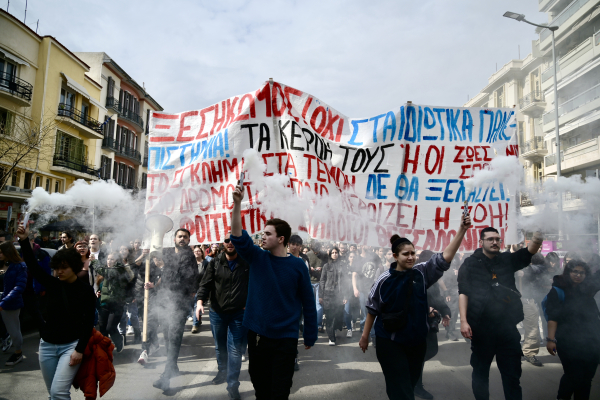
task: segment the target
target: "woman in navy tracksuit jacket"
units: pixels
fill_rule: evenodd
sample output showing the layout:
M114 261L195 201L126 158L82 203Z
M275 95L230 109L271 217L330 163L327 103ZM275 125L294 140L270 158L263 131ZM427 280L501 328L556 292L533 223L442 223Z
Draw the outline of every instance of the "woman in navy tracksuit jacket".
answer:
M22 260L13 244L9 242L4 242L0 244L0 265L4 271L4 291L0 300L0 311L7 330L11 337L16 352L7 360L6 365L11 366L16 364L23 359L21 348L23 341L20 329L19 314L24 305L23 299L22 295L26 287L27 281L27 268L25 264Z
M437 281L449 267L471 222L468 215L462 217L460 228L443 253L435 254L429 261L415 265L416 257L414 245L407 239L394 235L390 240L395 262L391 264L390 269L382 274L371 288L366 304L368 315L359 345L363 352L367 350L370 331L374 324L377 341L376 354L386 381L386 391L390 399L407 399L414 400L414 388L420 375L426 349L426 339L429 327L428 322L429 307L427 300L427 289ZM392 314L404 312L409 286L409 281L413 286L404 327L390 332L384 328L383 320Z

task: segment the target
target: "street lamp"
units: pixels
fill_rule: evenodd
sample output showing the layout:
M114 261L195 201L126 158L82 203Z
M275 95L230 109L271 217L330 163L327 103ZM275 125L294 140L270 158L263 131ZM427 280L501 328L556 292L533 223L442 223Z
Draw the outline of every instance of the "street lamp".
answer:
M526 20L525 15L508 11L502 16L538 27L550 30L552 35L552 51L554 75L554 104L555 118L556 156L557 180L561 175L561 167L560 146L559 127L558 100L557 87L557 61L555 45L555 36L554 32L560 28L557 26L552 26L536 24ZM559 193L558 200L558 215L559 213L558 226L559 240L562 239L562 193Z

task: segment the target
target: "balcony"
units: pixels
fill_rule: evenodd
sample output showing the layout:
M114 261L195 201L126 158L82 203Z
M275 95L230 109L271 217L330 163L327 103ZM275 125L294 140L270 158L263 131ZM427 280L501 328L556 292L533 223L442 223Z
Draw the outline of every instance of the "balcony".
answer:
M11 74L0 72L0 96L8 99L22 107L29 107L31 104L33 86L27 82Z
M134 162L138 165L141 165L142 161L141 160L141 153L138 151L132 148L124 146L120 146L118 153L118 155L125 157Z
M534 138L524 143L521 149L521 156L525 159L530 161L537 162L541 161L547 155L548 151L546 147L546 143L543 139L543 137L534 137Z
M557 80L560 82L584 66L589 65L590 61L596 58L600 55L600 45L595 45L596 41L593 35L584 40L566 54L559 58L558 63ZM545 91L552 87L553 83L553 79L549 79L554 76L553 66L551 66L542 73L542 90Z
M119 117L131 122L139 127L141 133L143 130L143 119L137 114L132 111L126 110L122 110L119 104Z
M542 91L534 91L519 99L519 108L521 112L525 114L533 117L537 117L541 115L545 109L546 105L544 95Z
M106 101L106 109L114 112L119 112L120 106L119 102L116 98L109 96L107 96Z
M598 138L596 138L570 147L561 152L561 172L566 174L587 167L598 164L600 164L600 154L598 142ZM555 155L548 155L544 158L545 170L546 175L552 174L556 174L556 159Z
M75 160L64 156L60 154L55 154L53 158L53 163L51 168L50 166L50 170L60 172L67 174L80 178L91 180L98 180L99 171L94 168L83 161L79 160Z
M562 125L571 121L593 110L600 108L600 84L599 84L560 104L558 110L559 120L559 124ZM554 110L542 115L543 130L546 132L554 129L555 114Z
M559 26L561 29L555 34L559 35L563 32L568 32L567 28L571 25L594 6L596 5L596 2L591 0L574 0L547 25L552 26ZM545 29L540 32L540 49L545 49L551 45L551 32L547 29Z
M109 137L105 137L102 142L102 148L105 149L110 150L114 152L118 152L119 150L119 146L116 142L115 139Z
M83 113L79 110L74 108L70 105L60 103L58 109L57 119L74 127L84 136L90 139L102 139L103 136L100 122Z

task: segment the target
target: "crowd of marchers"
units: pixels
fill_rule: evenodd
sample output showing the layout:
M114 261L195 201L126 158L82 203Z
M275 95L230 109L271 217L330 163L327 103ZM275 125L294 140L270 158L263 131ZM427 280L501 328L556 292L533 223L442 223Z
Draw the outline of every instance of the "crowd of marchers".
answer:
M471 254L458 251L466 230L472 229L469 216L463 216L455 237L441 253L416 249L407 237L391 236L389 247L374 247L349 243L311 240L308 244L281 219L270 219L258 241L241 229L240 204L244 194L237 189L233 195L232 228L221 243L190 246L190 233L184 228L176 230L173 245L154 255L143 249L139 238L126 243L103 243L100 235L61 232L59 247L21 226L14 236L0 232L0 276L2 283L0 332L3 353L12 352L5 365L14 366L23 359L20 312L26 313L40 334L39 365L51 399L70 399L70 386L81 387L88 398L107 392L116 378L112 357L126 346L140 346L138 363L145 366L160 349L159 334L163 336L166 367L153 386L167 392L171 379L179 374L178 358L186 323L191 321L191 334L201 332L202 316L207 313L214 340L218 371L212 383L225 384L230 399L239 398L239 377L242 364L246 359L257 399L288 398L294 373L302 363L297 341L302 334L304 349L312 347L322 331L329 346L335 346L340 336L360 335L359 345L364 352L373 345L385 379L389 399L434 398L423 386L423 364L437 354L440 324L448 341L466 340L471 344L472 388L475 399L489 399L489 369L495 357L506 399L523 399L520 383L522 361L542 367L537 357L541 345L560 358L565 373L557 386L557 399L589 399L593 377L600 362L600 316L598 305L600 285L600 255L570 252L562 259L555 253L541 254L542 235L537 231L527 244L503 247L499 232L491 227L479 230L479 248ZM149 260L150 272L147 278L145 261Z

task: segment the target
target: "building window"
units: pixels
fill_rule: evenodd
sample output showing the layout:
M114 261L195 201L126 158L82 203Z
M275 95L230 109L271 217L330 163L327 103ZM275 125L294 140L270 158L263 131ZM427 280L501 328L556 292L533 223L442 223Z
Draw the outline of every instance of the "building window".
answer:
M24 189L31 189L31 181L32 183L33 174L30 172L25 172L24 187Z
M148 134L149 132L150 113L150 109L147 109L146 118L145 133Z
M116 183L117 182L118 172L118 164L115 160L113 163L113 179Z
M6 110L2 109L0 109L0 134L7 134L7 136L10 132L10 127L12 118L11 117L11 113Z
M46 183L45 188L46 192L50 192L50 186L51 180L48 178L46 178Z
M57 180L55 183L55 187L54 192L56 193L60 193L60 181Z
M63 106L64 109L67 109L74 108L75 102L75 94L63 88L61 91L60 102Z
M81 164L85 164L87 157L87 146L85 146L83 140L73 137L58 130L56 140L56 150L55 157L59 157L61 159Z
M11 182L11 186L19 186L20 180L20 171L14 170L13 170Z
M42 183L42 177L40 176L36 176L36 181L35 185L36 189L37 187L41 187Z
M142 173L142 178L141 187L142 189L146 189L147 187L147 175L146 173Z

